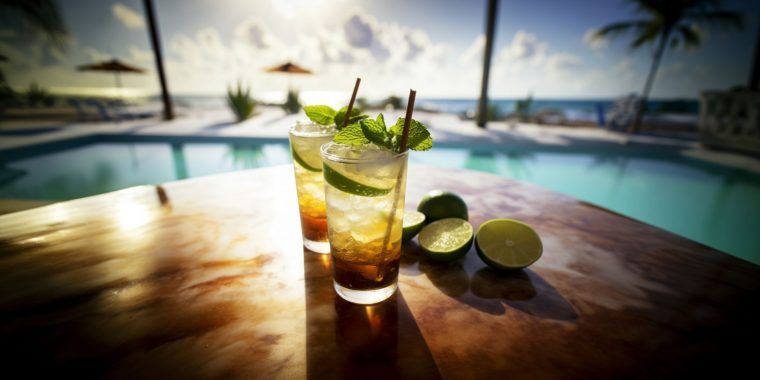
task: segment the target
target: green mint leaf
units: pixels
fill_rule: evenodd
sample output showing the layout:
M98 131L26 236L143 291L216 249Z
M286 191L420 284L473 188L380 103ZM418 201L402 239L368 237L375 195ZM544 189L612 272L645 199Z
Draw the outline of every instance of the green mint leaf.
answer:
M379 124L381 125L384 130L387 130L386 123L385 125L384 117L382 113L379 113L375 121Z
M413 146L409 148L416 151L423 151L431 149L433 145L433 141L431 136L428 135L428 137L421 141L417 144Z
M349 145L358 145L369 144L370 142L365 136L363 130L359 124L350 124L346 127L341 130L333 137L333 141L337 143Z
M308 118L313 122L320 125L332 125L334 122L334 118L337 112L332 108L328 106L324 105L314 105L312 106L304 106L303 108Z
M390 137L385 129L383 125L374 120L368 119L364 119L359 124L364 136L371 142L378 146L390 148Z
M337 128L339 129L343 128L344 123L347 110L347 105L338 110L334 117L334 121ZM362 120L369 117L366 115L362 115L360 110L357 108L352 108L351 116L348 121L348 124L352 124L357 123Z
M412 119L410 126L408 140L407 145L410 149L419 151L426 150L432 148L432 138L428 130L423 124L416 120Z
M408 139L407 142L407 148L414 150L427 150L432 148L432 138L428 130L423 124L416 120L412 119L410 126ZM399 118L396 123L391 128L391 134L397 137L397 144L400 144L400 140L403 133L404 118ZM394 147L397 152L400 147Z
M403 135L404 119L405 118L399 118L397 121L390 129L391 134L395 136L399 136L399 137Z

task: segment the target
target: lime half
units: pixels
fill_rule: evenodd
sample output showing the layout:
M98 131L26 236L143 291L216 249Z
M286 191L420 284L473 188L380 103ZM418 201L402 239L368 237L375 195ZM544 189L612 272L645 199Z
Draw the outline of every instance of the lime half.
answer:
M428 258L437 261L452 261L462 257L469 251L473 241L473 229L469 222L463 219L457 218L447 218L436 221L425 226L420 232L418 240L423 251Z
M402 241L406 242L410 240L419 233L422 228L424 224L425 219L425 215L420 212L414 211L405 210L403 218L403 230Z
M299 165L305 169L309 171L316 172L322 172L321 166L317 163L318 164L309 163L303 158L298 153L295 148L291 147L292 156L294 161ZM317 158L321 159L319 156Z
M372 197L388 194L393 188L381 188L365 185L345 176L339 172L333 169L329 165L325 164L323 165L324 171L324 177L327 182L334 187L342 191L352 194L361 196Z
M467 205L461 197L454 193L441 190L435 190L428 193L419 203L417 210L425 214L427 223L431 223L437 220L448 218L456 218L468 220L468 212Z
M480 258L487 264L495 269L508 271L524 268L532 264L542 256L542 243L540 238L533 228L526 224L512 219L493 219L482 224L478 229L476 236L476 249Z

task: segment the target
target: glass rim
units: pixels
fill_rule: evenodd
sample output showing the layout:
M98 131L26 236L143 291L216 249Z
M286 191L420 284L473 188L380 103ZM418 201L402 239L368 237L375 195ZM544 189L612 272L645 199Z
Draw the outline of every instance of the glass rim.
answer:
M327 152L326 150L329 146L336 145L345 145L347 144L342 144L331 141L320 146L320 154L322 157L331 161L343 163L359 163L377 161L392 161L404 157L408 157L409 153L409 150L400 153L396 153L392 156L386 157L380 159L374 158L351 158L343 157Z
M299 121L289 128L288 131L289 134L298 137L322 137L335 135L338 130L333 127L333 129L329 131L309 131L311 132L303 131L296 131L295 129L302 126L322 126L312 122L307 122L303 123Z

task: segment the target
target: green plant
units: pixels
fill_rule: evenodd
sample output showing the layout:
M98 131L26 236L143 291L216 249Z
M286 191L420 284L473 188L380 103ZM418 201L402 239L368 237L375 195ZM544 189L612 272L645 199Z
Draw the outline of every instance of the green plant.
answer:
M647 16L641 19L617 22L605 26L597 30L593 36L596 40L606 37L614 37L634 31L635 35L630 47L636 49L646 44L656 43L651 65L642 93L642 107L638 108L635 120L629 130L634 133L639 131L642 116L662 57L667 46L675 48L681 45L686 48L696 48L700 46L702 39L701 26L716 26L726 28L742 29L743 24L741 15L736 12L721 10L721 0L631 0L630 2L636 5L636 12Z
M299 99L299 92L293 89L289 89L285 103L282 106L283 110L288 114L294 114L299 112L302 106Z
M525 99L517 100L515 104L515 112L521 122L528 122L530 115L530 110L533 100L532 95L528 95Z
M238 82L236 89L228 88L227 99L229 107L236 116L238 122L248 119L253 115L256 104L254 100L250 95L250 88L243 89L242 83Z
M399 97L394 95L385 99L382 104L384 108L388 106L390 106L394 109L402 109L403 105L402 104L402 99Z
M35 83L32 83L26 93L27 105L31 107L36 107L41 105L48 106L52 106L54 102L54 97L43 88L39 86Z

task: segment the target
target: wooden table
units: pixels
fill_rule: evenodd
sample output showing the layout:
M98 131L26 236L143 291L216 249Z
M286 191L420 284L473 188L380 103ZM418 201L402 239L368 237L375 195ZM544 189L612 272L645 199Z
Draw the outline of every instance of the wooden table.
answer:
M511 216L534 225L544 243L544 256L528 270L501 276L487 268L472 250L464 260L441 266L422 259L414 242L405 245L398 293L386 303L366 307L343 302L332 290L329 257L302 250L292 170L288 165L135 188L53 205L0 217L0 333L4 374L121 378L509 378L670 377L716 373L725 377L753 367L757 356L759 267L691 241L539 187L481 173L411 166L406 205L411 210L424 193L435 188L454 190L466 199L474 227L491 218Z

